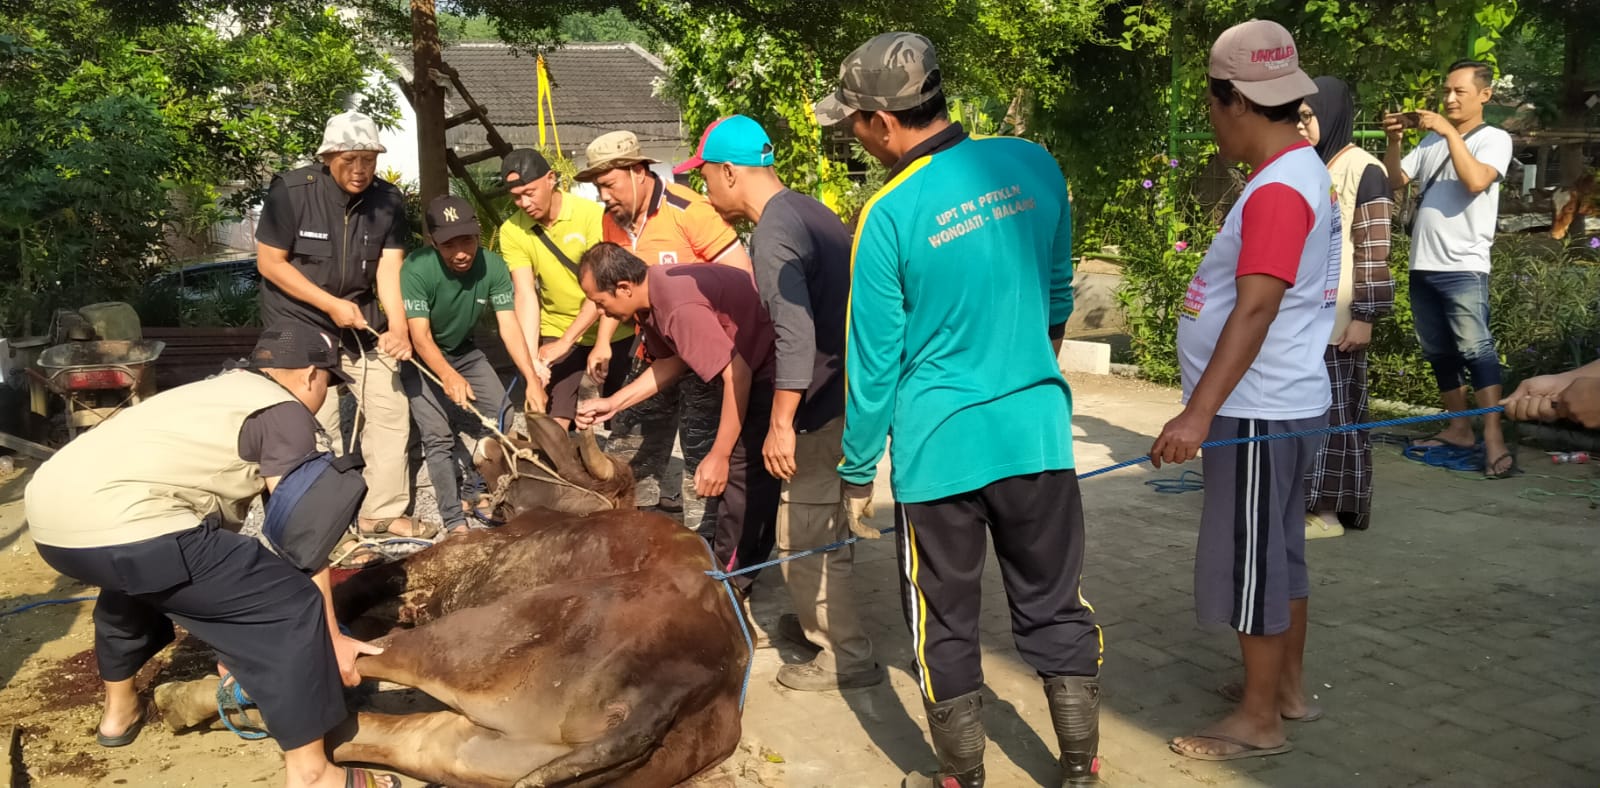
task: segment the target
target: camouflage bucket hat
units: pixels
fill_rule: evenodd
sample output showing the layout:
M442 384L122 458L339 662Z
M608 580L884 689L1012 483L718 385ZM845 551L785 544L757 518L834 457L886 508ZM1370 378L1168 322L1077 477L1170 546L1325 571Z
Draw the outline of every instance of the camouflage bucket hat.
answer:
M831 126L842 122L856 111L897 111L915 108L942 92L935 46L925 37L911 32L892 32L878 35L859 47L843 60L840 71L839 85L835 93L814 105L814 112L821 126Z

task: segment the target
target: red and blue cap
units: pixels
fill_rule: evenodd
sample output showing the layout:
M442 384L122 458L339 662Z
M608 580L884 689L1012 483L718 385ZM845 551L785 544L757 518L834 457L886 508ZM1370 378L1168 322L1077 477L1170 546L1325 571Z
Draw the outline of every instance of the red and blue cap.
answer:
M701 167L707 163L725 163L740 166L764 167L774 165L774 149L770 138L758 122L744 115L733 115L719 119L707 128L694 155L673 169L674 174L683 174Z

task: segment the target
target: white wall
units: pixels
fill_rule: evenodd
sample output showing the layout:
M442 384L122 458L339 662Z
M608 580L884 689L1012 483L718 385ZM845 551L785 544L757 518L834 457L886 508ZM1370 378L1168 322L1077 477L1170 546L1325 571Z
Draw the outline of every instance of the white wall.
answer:
M401 173L401 180L415 183L420 177L417 137L417 116L410 104L399 91L398 86L390 84L387 88L394 93L399 111L397 123L393 128L380 128L379 139L387 150L378 160L379 173L393 169ZM379 88L388 82L380 75L373 73L368 75L367 82L369 90Z

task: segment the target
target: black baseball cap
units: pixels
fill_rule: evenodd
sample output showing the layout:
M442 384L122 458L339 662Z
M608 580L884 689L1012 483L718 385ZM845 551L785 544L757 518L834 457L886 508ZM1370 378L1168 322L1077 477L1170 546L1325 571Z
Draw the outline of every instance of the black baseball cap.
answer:
M448 194L437 197L430 202L425 217L429 237L437 244L465 235L479 236L480 229L474 210L470 202L460 197Z
M500 177L503 184L509 187L515 187L543 177L551 171L551 167L546 159L539 151L529 148L520 148L512 151L503 157Z
M254 369L302 369L310 367L328 370L337 384L353 385L354 381L342 368L338 343L331 335L312 327L297 323L283 322L263 330L250 357L250 367Z

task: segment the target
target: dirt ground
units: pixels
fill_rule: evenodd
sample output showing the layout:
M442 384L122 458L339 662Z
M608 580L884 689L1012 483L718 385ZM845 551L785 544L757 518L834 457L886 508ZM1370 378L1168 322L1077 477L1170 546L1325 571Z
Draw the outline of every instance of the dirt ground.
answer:
M1380 447L1374 530L1312 544L1317 600L1309 669L1319 675L1330 720L1293 731L1301 752L1238 765L1197 764L1167 753L1163 738L1187 731L1224 707L1205 690L1236 670L1233 646L1195 630L1187 599L1193 528L1200 495L1155 495L1142 481L1178 475L1179 469L1132 468L1084 483L1090 549L1085 581L1107 631L1102 739L1108 777L1123 785L1337 785L1600 784L1600 689L1591 648L1599 630L1592 559L1600 542L1595 509L1582 499L1529 496L1527 489L1574 490L1597 476L1592 466L1533 466L1542 456L1525 448L1522 461L1540 475L1506 482L1479 482L1400 460L1395 449ZM93 745L99 689L92 662L90 603L49 606L0 618L0 737L13 724L22 728L21 758L31 787L280 785L282 761L271 742L245 742L224 731L175 734L153 724L130 747L108 751ZM904 770L932 767L900 616L890 539L858 550L856 592L892 682L882 687L845 693L795 694L775 685L773 673L796 655L772 646L757 651L741 751L706 782L719 788L896 784ZM1039 785L1051 780L1054 746L1036 681L1011 649L1003 597L991 565L984 605L991 786ZM1143 454L1156 430L1177 411L1176 391L1118 378L1073 376L1079 472ZM0 480L0 613L36 601L94 594L54 573L39 558L21 520L25 471ZM211 665L209 653L180 643L141 673L141 682L198 677ZM772 571L757 585L755 615L765 627L789 606L780 577Z

